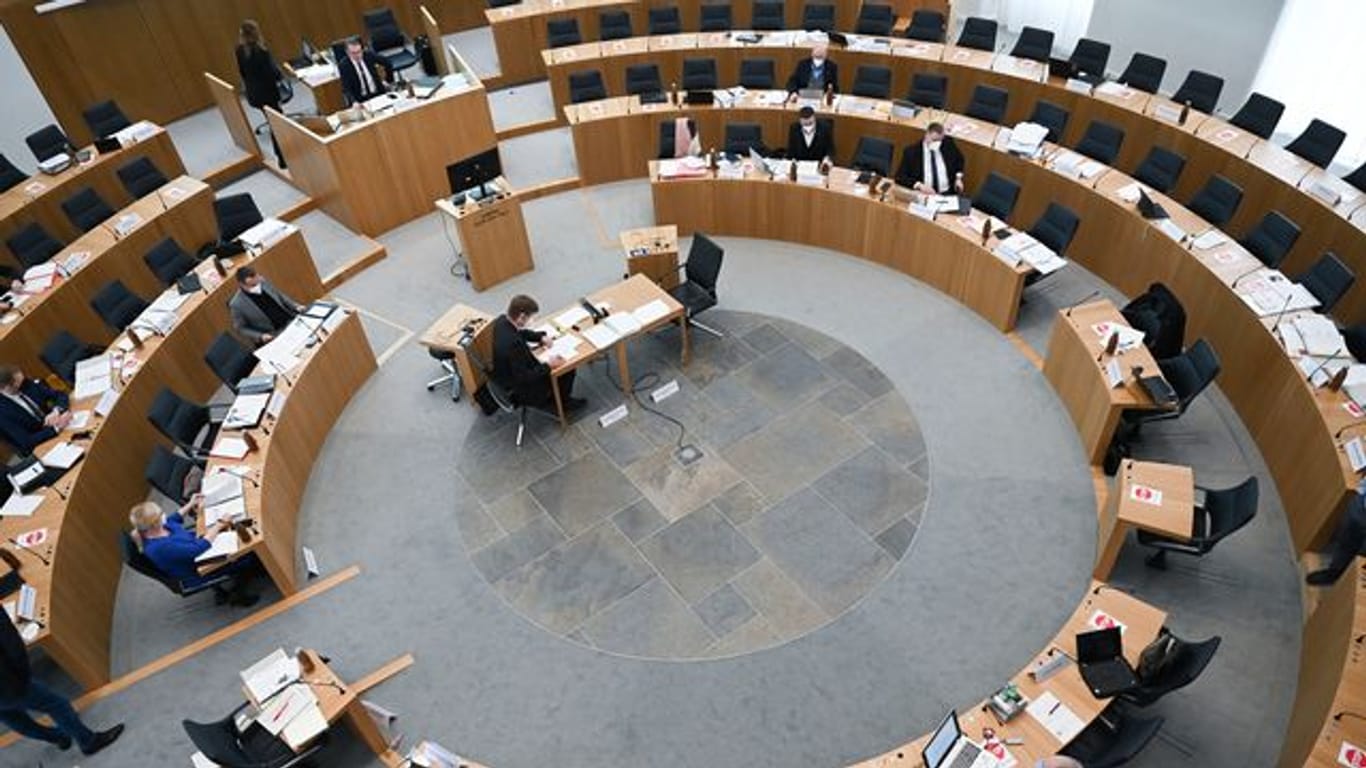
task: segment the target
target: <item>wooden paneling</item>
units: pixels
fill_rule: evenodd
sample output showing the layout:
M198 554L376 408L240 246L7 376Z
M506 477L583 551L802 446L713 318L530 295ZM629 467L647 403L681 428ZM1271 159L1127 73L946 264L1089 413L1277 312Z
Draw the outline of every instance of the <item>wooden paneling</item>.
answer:
M209 88L212 98L220 113L236 146L253 156L260 157L260 146L255 137L254 131L245 112L236 87L207 71L203 76Z

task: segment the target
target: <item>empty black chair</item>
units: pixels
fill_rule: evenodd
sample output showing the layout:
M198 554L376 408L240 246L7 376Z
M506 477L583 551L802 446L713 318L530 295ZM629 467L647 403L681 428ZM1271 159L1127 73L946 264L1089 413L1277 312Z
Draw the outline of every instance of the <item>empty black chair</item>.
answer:
M235 720L249 704L245 703L221 720L210 723L199 723L187 719L182 721L182 727L197 750L210 760L221 766L240 766L246 768L292 768L307 764L327 745L329 733L325 731L306 747L296 754L283 739L273 736L258 723L253 722L245 731L239 733Z
M165 238L150 249L144 256L144 261L150 270L165 287L174 283L194 268L196 262L192 256L184 251L174 238Z
M116 173L125 189L134 200L139 199L154 192L169 181L157 168L150 158L143 156L135 159L119 168Z
M250 193L240 193L219 198L214 201L214 209L221 242L230 242L246 231L264 220Z
M884 176L890 176L894 150L894 146L890 141L866 136L859 138L851 164L854 169L872 171Z
M98 291L90 301L90 305L96 314L115 332L121 332L147 308L148 302L131 292L121 281L116 279L108 283Z
M834 30L835 18L835 5L826 3L807 3L803 8L802 29L812 31L823 31L828 32Z
M1159 90L1167 67L1167 60L1139 52L1135 52L1126 68L1119 78L1119 82L1137 90L1153 94Z
M640 64L628 66L625 74L627 95L636 95L652 93L659 93L663 91L658 66L654 64Z
M180 397L172 389L163 387L155 397L147 413L147 418L158 431L189 456L196 459L202 456L202 446L211 445L217 433L220 422L214 420L210 406L192 402Z
M1159 282L1151 284L1145 292L1126 304L1121 313L1129 325L1144 332L1144 344L1156 360L1172 358L1181 354L1183 350L1186 322L1186 314L1183 306L1167 286Z
M1184 414L1191 404L1217 377L1221 370L1221 364L1217 355L1207 341L1198 338L1185 352L1173 357L1158 360L1160 372L1175 392L1177 399L1176 407L1172 410L1156 411L1126 411L1122 417L1129 427L1128 437L1136 436L1138 428L1147 423L1175 419Z
M92 134L98 138L107 137L132 125L129 120L113 100L109 100L97 104L83 111L83 117Z
M995 51L998 26L995 20L978 17L969 17L965 22L957 42L957 46L989 51Z
M1247 131L1263 139L1269 139L1273 134L1284 112L1285 104L1254 91L1239 110L1230 119L1230 123Z
M577 19L573 18L566 19L552 19L547 21L547 44L549 48L556 48L577 45L583 42Z
M418 64L419 59L414 50L409 47L407 36L402 32L392 11L387 8L381 8L363 13L363 23L367 33L370 47L385 65L385 69L393 76L401 77L401 72Z
M944 109L947 97L947 77L942 75L923 73L915 73L912 77L911 88L907 99L922 107Z
M878 99L890 99L892 74L891 69L887 67L863 65L858 65L854 81L851 90L852 95Z
M682 66L682 88L687 91L700 90L715 90L718 86L717 67L715 59L684 59Z
M1078 152L1106 165L1112 165L1120 150L1125 134L1123 130L1112 124L1093 120L1087 127L1085 134L1076 147Z
M1075 759L1087 768L1115 768L1128 762L1138 755L1157 734L1164 722L1162 717L1147 719L1126 716L1112 729L1102 720L1097 720L1072 742L1062 749L1060 753Z
M1319 311L1326 313L1330 311L1354 283L1355 274L1332 252L1324 252L1309 270L1296 279L1320 302Z
M992 172L987 177L981 187L973 198L973 207L1003 221L1008 221L1017 202L1021 186L1015 181Z
M751 27L755 30L766 31L786 29L787 25L785 18L784 2L768 0L756 0L752 6Z
M774 89L776 80L776 66L773 59L745 59L740 62L739 85L748 89L765 90Z
M2 154L0 154L0 193L5 192L26 181L28 177L16 166Z
M600 13L599 20L600 40L607 41L629 38L634 36L630 14L625 11L605 11Z
M1225 177L1215 174L1209 179L1204 187L1192 198L1187 207L1194 213L1216 227L1221 227L1233 217L1243 197L1243 190Z
M1299 136L1286 146L1286 149L1322 168L1328 167L1345 139L1345 132L1319 119L1313 119L1309 125Z
M1204 504L1194 509L1191 541L1183 541L1140 530L1137 534L1138 544L1157 550L1145 560L1151 567L1164 567L1167 551L1200 557L1212 550L1220 541L1246 525L1255 517L1258 505L1259 491L1257 476L1251 476L1236 487L1225 489L1204 489Z
M90 186L81 189L69 198L62 202L61 206L67 217L76 229L81 232L88 232L114 215L114 211Z
M754 149L762 154L765 150L762 140L762 134L761 125L754 123L727 123L724 132L724 148L726 153L735 155L748 156L750 150Z
M29 223L6 240L7 246L16 259L25 269L45 263L61 251L65 246L51 236L38 223Z
M252 351L247 348L231 333L226 331L219 334L204 354L204 361L217 378L235 392L241 380L251 374L257 363Z
M1224 84L1223 78L1197 70L1191 70L1184 81L1171 98L1175 101L1182 104L1189 103L1191 108L1207 114L1213 113L1218 103Z
M913 11L910 23L906 31L906 37L915 40L940 43L944 42L946 33L946 25L944 16L941 12L925 9L918 9Z
M1004 123L1008 103L1009 93L1003 89L978 84L974 89L968 106L965 113L970 117L998 124Z
M1070 115L1069 111L1051 102L1044 100L1038 100L1028 121L1044 126L1048 129L1047 141L1059 144L1062 140Z
M1213 658L1221 642L1221 637L1215 636L1202 642L1190 643L1171 635L1160 639L1171 644L1171 649L1164 656L1158 669L1148 676L1144 676L1140 665L1139 686L1121 693L1118 698L1132 705L1143 707L1151 705L1167 694L1193 683L1205 669Z
M1058 255L1063 257L1075 235L1080 223L1079 217L1070 209L1057 203L1051 203L1028 232L1029 235Z
M732 29L732 14L730 5L703 5L700 10L700 31L707 32L728 31Z
M39 357L52 372L69 385L74 385L76 364L82 360L99 355L104 349L84 343L68 332L63 330L55 333L44 346L40 352Z
M179 505L185 504L194 491L186 488L186 480L193 474L197 477L196 465L192 460L176 454L161 445L154 445L152 456L147 463L144 476L147 482L159 492Z
M1366 191L1366 163L1364 163L1343 178L1344 181L1359 190Z
M1169 192L1175 187L1186 162L1185 157L1163 147L1154 145L1134 174L1135 179L1164 194Z
M1010 54L1012 56L1046 63L1051 58L1055 35L1053 31L1029 26L1025 26Z
M1267 267L1277 269L1300 236L1301 230L1299 226L1278 211L1272 210L1267 213L1239 242L1247 251L1256 257Z
M124 561L132 570L162 584L175 594L182 597L186 597L212 589L220 589L234 577L226 568L202 579L182 580L168 576L147 557L143 553L127 531L119 531L120 545ZM257 763L234 763L238 765L260 765ZM233 763L218 763L225 766Z
M859 34L879 36L890 36L895 20L893 11L890 5L865 2L861 6L856 23L855 32Z
M717 283L723 260L724 250L702 232L693 234L693 239L684 269L684 280L676 287L669 294L684 307L687 322L692 326L718 337L723 336L720 332L695 321L695 316L717 304Z
M653 35L667 35L681 33L681 23L679 9L675 6L656 8L650 8L648 12L648 34Z
M1104 78L1111 50L1110 44L1082 37L1078 42L1069 60L1079 74L1089 75L1096 78Z
M68 137L53 123L25 137L25 141L36 159L40 163L62 153L72 151L74 148Z
M586 71L571 73L568 80L571 103L580 103L605 99L607 94L604 82L601 73L597 70L590 70Z

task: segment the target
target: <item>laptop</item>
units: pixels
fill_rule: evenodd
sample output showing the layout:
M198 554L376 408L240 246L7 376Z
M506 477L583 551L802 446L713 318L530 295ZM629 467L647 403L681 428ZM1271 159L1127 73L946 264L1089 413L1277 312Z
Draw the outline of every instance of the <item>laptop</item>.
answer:
M829 42L842 47L847 47L849 43L848 36L840 32L834 30L827 32L827 37Z
M1048 66L1050 76L1065 79L1069 79L1073 78L1076 72L1075 67L1071 60L1053 57L1049 59Z
M1151 199L1144 190L1140 186L1139 193L1139 198L1137 202L1137 209L1144 218L1150 220L1156 220L1169 218L1168 214L1162 206Z
M818 101L824 98L824 90L817 88L805 88L798 91L799 99L803 101Z
M1081 676L1094 696L1099 699L1109 698L1138 686L1137 676L1122 654L1122 640L1120 627L1103 629L1081 633L1076 636L1077 662Z
M963 736L955 710L950 710L922 751L925 768L996 768L1000 763L994 756Z

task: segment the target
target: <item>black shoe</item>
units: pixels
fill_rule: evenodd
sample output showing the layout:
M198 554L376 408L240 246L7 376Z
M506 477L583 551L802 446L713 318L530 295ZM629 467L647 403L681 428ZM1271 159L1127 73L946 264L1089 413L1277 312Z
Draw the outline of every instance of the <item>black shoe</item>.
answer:
M1325 586L1333 584L1337 579L1340 574L1335 574L1331 569L1323 569L1309 573L1306 578L1306 583L1315 586Z
M580 410L587 406L588 400L584 398L572 397L571 395L565 402L565 410L571 412Z
M242 607L251 607L258 603L260 599L260 595L255 593L243 592L232 594L230 602L233 606Z
M93 755L107 747L116 741L120 736L124 730L124 724L119 724L111 728L97 733L93 741L90 746L82 746L82 752L86 755Z
M220 606L225 605L229 600L231 595L229 591L220 586L214 586L213 590L215 601L215 605Z
M73 743L71 737L63 734L58 741L54 743L57 748L62 751L69 750Z

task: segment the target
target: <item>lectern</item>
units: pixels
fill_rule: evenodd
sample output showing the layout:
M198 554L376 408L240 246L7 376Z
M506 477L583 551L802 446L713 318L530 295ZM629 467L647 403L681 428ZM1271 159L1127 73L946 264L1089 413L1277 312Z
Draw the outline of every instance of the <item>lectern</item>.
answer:
M468 269L469 278L476 291L485 290L523 272L531 271L534 267L520 199L502 176L489 185L499 191L477 201L468 199L458 206L448 198L436 200L436 208L454 219Z

